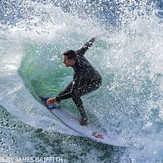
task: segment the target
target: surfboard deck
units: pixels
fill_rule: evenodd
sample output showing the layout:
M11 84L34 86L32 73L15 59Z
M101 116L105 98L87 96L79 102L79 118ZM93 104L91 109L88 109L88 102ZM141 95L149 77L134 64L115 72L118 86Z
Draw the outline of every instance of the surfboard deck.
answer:
M114 133L104 132L107 130L96 127L98 126L93 126L90 124L85 125L87 126L81 126L79 122L79 119L75 117L68 113L64 107L56 105L57 104L48 105L46 104L47 98L40 97L41 101L47 108L53 114L67 126L80 134L85 137L89 138L98 142L99 142L110 145L123 147L127 147L127 145L123 143L119 138L118 140L118 136L113 134Z

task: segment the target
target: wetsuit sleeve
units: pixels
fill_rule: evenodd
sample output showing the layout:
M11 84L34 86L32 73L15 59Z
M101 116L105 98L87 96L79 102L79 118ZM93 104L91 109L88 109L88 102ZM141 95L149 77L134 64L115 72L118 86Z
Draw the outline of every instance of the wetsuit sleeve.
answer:
M73 89L73 81L70 87L69 85L68 88L69 86L68 91L64 91L59 94L56 98L56 99L59 103L61 100L67 99L72 97Z
M61 100L68 99L72 97L72 92L73 90L70 91L70 92L60 95L56 97L57 102L60 102Z
M83 47L75 52L77 53L75 54L80 55L84 55L86 51L87 51L89 47L91 47L95 40L94 36L92 39L85 43Z
M74 91L75 91L79 88L82 78L75 76L74 75L74 79L73 79L71 87L69 91L63 94L59 94L56 98L56 99L59 103L61 100L72 98Z

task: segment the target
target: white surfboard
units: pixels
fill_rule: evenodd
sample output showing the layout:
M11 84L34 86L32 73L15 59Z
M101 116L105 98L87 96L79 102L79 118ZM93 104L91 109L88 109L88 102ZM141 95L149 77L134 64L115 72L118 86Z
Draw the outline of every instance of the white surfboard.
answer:
M127 147L127 145L118 138L118 136L110 132L107 132L103 129L96 127L98 126L93 126L90 124L85 125L87 126L81 126L79 122L79 119L73 116L66 111L66 108L52 104L54 105L46 106L51 112L52 113L66 125L77 132L83 136L102 143L111 145L116 146ZM45 104L45 102L47 98L41 98L42 102Z

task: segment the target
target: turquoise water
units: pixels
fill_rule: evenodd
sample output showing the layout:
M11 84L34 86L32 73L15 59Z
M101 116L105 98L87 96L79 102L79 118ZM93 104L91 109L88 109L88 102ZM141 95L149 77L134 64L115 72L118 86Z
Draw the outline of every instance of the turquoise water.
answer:
M76 13L64 12L61 7L55 7L50 3L35 2L23 4L31 8L35 8L31 14L23 8L23 13L26 17L17 21L15 25L2 23L0 26L0 57L0 110L1 114L0 127L0 154L1 158L14 157L22 157L39 158L39 162L45 162L41 157L48 157L52 156L53 160L47 162L89 162L122 162L163 162L163 145L162 141L163 115L162 102L163 80L162 56L163 46L162 25L160 20L155 14L140 16L139 18L136 12L131 14L125 7L124 13L121 17L123 23L120 27L108 29L101 25L97 18L88 17L84 19ZM70 68L66 68L62 62L62 53L68 49L78 49L87 41L92 37L100 34L100 37L89 50L86 54L86 56L102 75L103 79L102 88L83 97L84 105L90 119L90 123L98 121L108 131L112 131L118 133L121 138L129 142L130 147L125 149L106 145L84 138L64 125L38 102L38 96L56 96L72 79L73 70ZM80 116L77 110L71 99L62 102L74 115Z

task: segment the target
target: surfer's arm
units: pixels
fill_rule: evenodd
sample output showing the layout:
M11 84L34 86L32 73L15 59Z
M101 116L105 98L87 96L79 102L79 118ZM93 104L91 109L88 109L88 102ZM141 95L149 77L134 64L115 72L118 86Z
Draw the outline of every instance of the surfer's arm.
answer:
M73 94L75 90L79 89L79 85L82 79L83 78L77 77L75 77L72 82L72 86L70 91L63 94L60 94L56 97L55 98L57 102L60 102L62 100L72 98Z
M60 102L61 100L68 99L72 97L73 90L70 91L70 92L60 95L59 95L56 97L55 98L57 102Z
M87 51L89 47L91 47L94 42L98 37L97 35L96 37L94 37L90 40L84 44L84 46L80 49L76 51L76 54L79 55L84 55L86 51Z
M62 100L67 99L72 97L73 89L73 85L72 88L70 91L63 94L59 94L57 97L49 98L47 101L48 106L49 105L56 102L60 102Z

